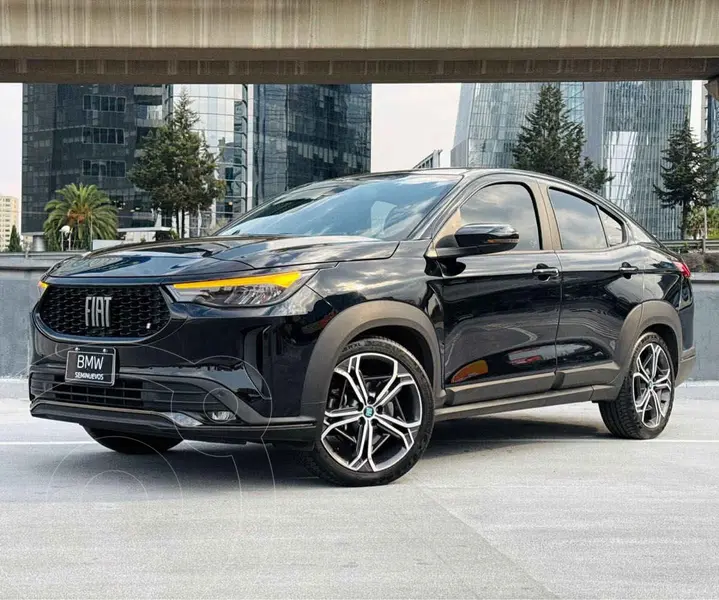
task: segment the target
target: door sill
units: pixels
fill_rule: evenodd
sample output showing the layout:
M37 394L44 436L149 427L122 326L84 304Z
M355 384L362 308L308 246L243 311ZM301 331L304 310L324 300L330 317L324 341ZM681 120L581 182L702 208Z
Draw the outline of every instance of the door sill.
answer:
M557 390L535 394L465 404L452 406L445 406L436 410L435 417L436 422L458 418L463 418L505 412L565 404L591 401L593 395L608 386L588 386L567 390Z
M485 403L497 400L529 395L534 395L549 392L557 376L553 370L548 372L536 373L508 378L465 384L460 384L447 386L447 405L455 406L466 405L481 402Z

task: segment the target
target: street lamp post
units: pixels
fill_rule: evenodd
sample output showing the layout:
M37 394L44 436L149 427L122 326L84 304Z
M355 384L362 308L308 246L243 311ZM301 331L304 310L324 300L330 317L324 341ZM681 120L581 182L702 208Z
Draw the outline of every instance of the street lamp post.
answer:
M70 247L71 237L70 239L71 232L71 228L67 225L63 225L60 229L62 236L62 240L61 249L65 251L65 241L67 241L67 250L70 251Z

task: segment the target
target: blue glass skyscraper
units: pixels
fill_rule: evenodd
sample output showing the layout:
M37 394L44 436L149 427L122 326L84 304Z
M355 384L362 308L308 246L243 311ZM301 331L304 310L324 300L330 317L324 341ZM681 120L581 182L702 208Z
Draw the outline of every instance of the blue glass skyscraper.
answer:
M512 150L527 115L536 103L542 84L531 82L513 83L484 83L462 84L455 137L451 158L451 166L479 166L493 168L508 168L513 164ZM584 110L582 83L570 82L557 84L562 91L571 119L582 123Z
M614 179L605 186L604 195L629 213L654 234L663 239L676 239L679 235L679 216L676 210L661 207L654 191L654 185L661 185L662 150L666 147L668 136L689 116L691 100L691 81L636 81L630 82L586 83L572 82L559 84L572 119L583 123L587 139L585 155L606 168ZM541 83L488 83L484 84L463 84L452 158L452 166L511 167L513 160L511 151L528 113L533 109Z
M284 191L305 183L358 173L368 172L370 168L371 132L371 84L333 85L253 85L253 171L252 175L253 203L258 205Z
M119 210L119 227L141 227L154 225L148 194L136 189L127 176L136 158L142 151L143 138L163 122L163 86L114 84L69 85L65 84L24 84L23 89L22 223L24 232L42 232L46 214L44 209L47 202L56 197L57 190L71 183L93 184L105 191Z

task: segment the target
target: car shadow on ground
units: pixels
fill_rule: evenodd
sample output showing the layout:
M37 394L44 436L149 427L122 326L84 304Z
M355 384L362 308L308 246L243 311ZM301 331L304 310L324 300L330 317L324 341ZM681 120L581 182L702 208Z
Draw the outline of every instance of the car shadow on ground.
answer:
M47 471L57 488L72 487L84 481L96 480L101 473L126 473L129 479L143 482L146 487L149 481L155 493L182 489L183 493L198 494L236 489L267 489L273 487L325 487L329 485L310 475L301 464L296 450L253 444L238 446L186 442L163 455L133 456L118 454L99 446L81 445L69 452L60 459L56 455L36 458L34 468ZM438 423L423 460L440 460L444 457L462 453L481 453L512 445L543 443L548 440L567 441L608 437L606 430L595 424L582 424L535 418L485 417Z
M432 458L461 453L476 452L520 444L544 443L548 441L597 440L610 437L609 432L602 426L590 422L580 423L558 420L549 420L537 417L486 416L486 417L447 421L436 423L431 441L425 453L424 458Z

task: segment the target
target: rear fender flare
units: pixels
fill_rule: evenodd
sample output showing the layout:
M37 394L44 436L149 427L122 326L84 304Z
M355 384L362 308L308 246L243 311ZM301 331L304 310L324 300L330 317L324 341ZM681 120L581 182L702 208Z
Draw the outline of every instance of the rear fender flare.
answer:
M677 341L677 355L681 357L681 351L683 344L681 323L675 308L664 300L649 300L637 306L630 311L622 327L614 352L614 360L620 368L619 374L612 384L618 392L630 368L629 362L634 351L635 346L642 333L653 326L659 325L668 326L673 332Z

